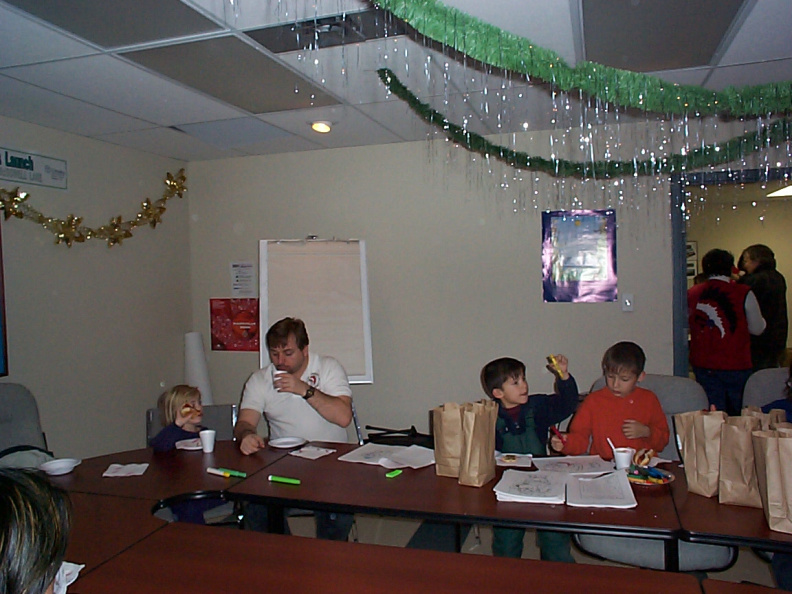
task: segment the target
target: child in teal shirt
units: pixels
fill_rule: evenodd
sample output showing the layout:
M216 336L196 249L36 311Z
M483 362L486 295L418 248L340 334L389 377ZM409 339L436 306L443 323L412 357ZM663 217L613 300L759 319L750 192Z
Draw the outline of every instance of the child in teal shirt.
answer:
M579 399L578 389L575 380L568 372L568 359L562 355L555 355L556 366L548 366L556 375L556 395L529 395L525 374L525 364L513 358L499 358L485 365L481 372L481 385L489 397L497 401L499 405L498 418L496 422L496 449L502 453L531 454L537 457L547 456L548 427L567 418L575 412ZM537 536L542 560L574 562L571 552L570 536L565 533L537 530ZM521 558L523 547L524 529L494 527L492 549L495 556Z

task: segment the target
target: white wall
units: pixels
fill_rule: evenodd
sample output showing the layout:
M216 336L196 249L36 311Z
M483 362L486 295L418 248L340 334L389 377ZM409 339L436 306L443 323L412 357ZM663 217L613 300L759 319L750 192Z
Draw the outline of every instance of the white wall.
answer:
M352 387L361 422L382 426L427 428L429 408L446 401L464 402L484 397L477 380L481 366L495 357L512 356L525 360L532 392L551 391L552 382L543 360L548 353L565 353L583 391L598 377L601 355L612 342L628 339L638 341L648 353L648 372L672 373L671 256L668 185L625 184L629 205L617 211L619 291L635 294L635 312L623 313L619 304L547 304L542 301L541 216L535 211L512 213L513 193L496 189L501 180L486 173L480 158L472 165L465 152L441 142L428 149L426 143L386 145L189 164L193 317L195 328L208 333L208 299L230 296L228 265L233 260L257 260L258 239L317 237L361 238L367 241L375 383ZM208 358L216 402L237 402L247 376L258 367L257 353L212 352ZM564 201L578 195L578 184L568 180L564 186ZM599 198L589 200L585 190L580 197L583 207L602 207ZM536 188L547 194L559 191L547 179Z
M71 247L55 245L53 236L32 222L13 218L2 223L9 375L1 381L25 384L36 396L49 445L56 455L81 457L144 446L144 409L154 405L163 387L182 381L183 333L190 330L187 199L170 201L161 226L138 229L131 238L110 249L98 239ZM125 220L136 215L144 198L161 198L165 174L180 169L183 163L0 117L0 146L68 160L69 182L67 191L28 185L29 204L49 216L64 218L71 214L84 217L83 224L96 228L121 214ZM0 186L10 190L18 184L0 179Z

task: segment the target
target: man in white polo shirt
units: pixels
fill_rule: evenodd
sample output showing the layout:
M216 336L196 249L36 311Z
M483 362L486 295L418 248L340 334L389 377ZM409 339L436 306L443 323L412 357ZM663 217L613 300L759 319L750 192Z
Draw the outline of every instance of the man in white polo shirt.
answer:
M345 442L347 438L346 428L352 420L351 391L345 371L335 359L309 352L309 341L304 321L294 318L285 318L272 325L265 336L271 363L251 375L245 386L234 434L242 453L249 456L265 446L265 442L257 433L257 427L263 413L268 423L270 440L282 437L301 437L307 440ZM352 515L316 512L317 537L335 540L346 540L353 520ZM246 514L246 526L256 529L264 529L266 522L264 506L249 505Z

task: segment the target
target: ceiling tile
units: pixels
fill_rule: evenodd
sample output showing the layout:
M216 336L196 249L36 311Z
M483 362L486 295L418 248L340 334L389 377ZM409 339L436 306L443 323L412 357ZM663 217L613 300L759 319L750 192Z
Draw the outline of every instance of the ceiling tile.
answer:
M303 110L293 110L274 113L258 116L262 119L294 134L301 136L318 145L327 148L332 148L364 145L369 144L382 144L399 141L399 137L389 131L356 109L348 106L337 106ZM310 123L317 120L330 122L333 130L327 134L319 134L311 130Z
M220 27L178 0L89 0L5 0L5 1L63 29L106 48L118 47L215 31Z
M4 74L68 96L165 126L236 117L241 115L240 111L160 77L149 73L139 67L109 55L102 55L7 69Z
M765 62L760 65L750 64L731 66L715 69L707 84L708 87L717 90L721 90L729 86L739 87L748 85L752 86L772 82L792 81L792 59Z
M370 9L372 4L364 0L313 0L309 2L298 0L257 1L237 0L234 7L228 0L184 0L186 4L199 7L236 29L247 29L265 26L302 21L313 18L321 18L346 12L351 12Z
M660 2L643 2L632 0L582 0L586 59L613 67L641 72L695 67L709 64L740 8L744 0L664 0ZM706 14L706 27L702 22Z
M125 53L125 57L148 68L254 114L290 109L336 104L336 100L256 49L234 37L223 37L212 39Z
M560 55L564 60L573 65L576 61L574 33L576 24L572 12L572 2L539 0L488 0L484 3L480 0L444 0L443 4L456 8L487 23L528 39L543 48L551 49Z
M167 157L188 161L235 157L245 154L231 149L222 149L205 143L182 132L168 128L153 128L151 129L102 135L99 139L112 143Z
M763 0L752 3L752 7L741 28L736 33L732 42L720 61L720 65L730 65L739 63L764 62L770 60L792 58L792 43L790 43L790 18L779 18L779 16L788 14L790 6L789 0Z
M235 119L201 123L179 126L181 130L209 144L223 148L237 148L291 136L288 132L270 125L255 117L247 117Z
M85 136L92 136L104 133L139 129L149 127L150 123L80 101L0 75L0 85L2 89L0 96L0 113L9 117Z
M668 70L656 72L649 72L648 75L656 76L666 81L677 84L688 85L703 85L707 79L708 75L713 71L708 67L700 67L698 68L691 68L676 70Z
M0 54L0 68L66 58L97 53L96 49L73 39L20 15L15 11L0 5L0 39L3 39Z

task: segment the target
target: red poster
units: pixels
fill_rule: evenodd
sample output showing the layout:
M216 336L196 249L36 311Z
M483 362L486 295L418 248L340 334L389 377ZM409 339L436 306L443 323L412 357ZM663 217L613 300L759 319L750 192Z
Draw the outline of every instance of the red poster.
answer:
M211 341L211 349L217 351L259 351L259 300L255 298L242 298L238 299L210 299Z

